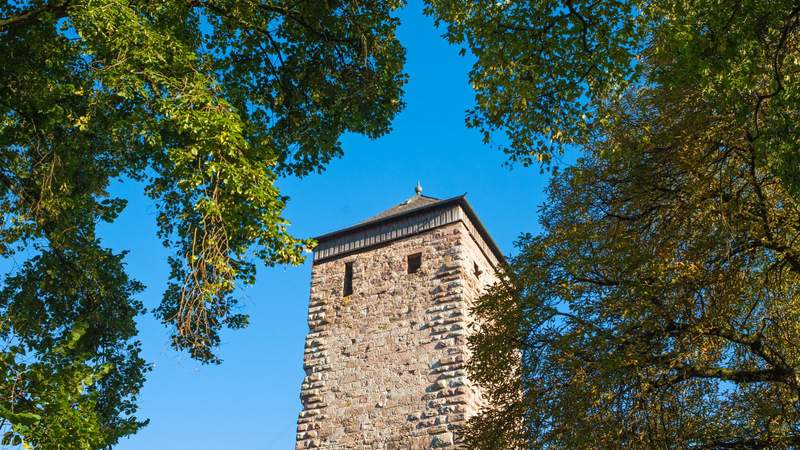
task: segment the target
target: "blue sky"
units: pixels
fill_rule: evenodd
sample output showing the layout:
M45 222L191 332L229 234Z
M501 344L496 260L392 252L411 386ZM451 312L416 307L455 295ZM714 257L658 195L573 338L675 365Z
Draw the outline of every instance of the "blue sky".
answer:
M419 179L426 195L443 198L465 193L476 211L505 254L513 252L513 242L520 233L538 231L537 210L544 200L542 191L547 178L536 168L504 168L504 154L481 143L480 134L464 126L464 113L474 100L467 78L471 60L443 41L430 18L423 16L421 2L413 0L400 14L403 23L398 33L408 52L406 108L395 120L392 133L375 141L359 136L344 136L345 157L331 163L323 174L280 181L282 192L291 197L286 213L295 236L310 237L353 224L411 196ZM152 423L133 437L123 440L117 449L193 449L293 449L295 424L300 407L299 392L303 374L302 361L311 264L297 267L260 268L257 284L242 290L243 310L251 315L251 325L245 330L226 332L219 353L225 362L219 366L204 366L169 348L168 331L149 314L139 321L145 357L154 367L140 396L140 416L150 418ZM129 274L149 286L140 297L148 308L157 306L168 277L167 254L155 236L155 209L136 183L126 182L114 186L113 193L131 199L128 207L116 223L100 228L104 243L118 250L131 250L127 260Z

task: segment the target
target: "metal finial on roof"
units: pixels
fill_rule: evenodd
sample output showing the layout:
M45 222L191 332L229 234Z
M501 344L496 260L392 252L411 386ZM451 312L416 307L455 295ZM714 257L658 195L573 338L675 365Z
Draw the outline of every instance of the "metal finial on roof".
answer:
M422 194L423 190L421 185L419 181L418 181L416 186L415 189L416 195L419 196Z

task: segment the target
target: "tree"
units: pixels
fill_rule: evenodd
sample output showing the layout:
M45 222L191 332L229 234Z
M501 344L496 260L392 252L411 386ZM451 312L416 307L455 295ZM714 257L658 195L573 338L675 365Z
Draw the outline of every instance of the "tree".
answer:
M490 407L469 427L474 448L779 448L799 445L800 417L795 405L800 398L800 348L797 344L800 319L798 221L798 203L770 172L754 170L753 149L709 149L696 153L682 147L646 150L638 149L612 159L587 157L552 181L548 206L543 209L543 236L524 236L505 282L480 301L476 311L486 325L471 342L475 353L471 375L487 390Z
M549 160L571 144L580 147L583 157L574 167L555 173L541 219L544 231L540 236L524 235L502 283L481 300L475 311L483 325L473 340L472 376L487 392L488 406L466 430L473 448L792 448L800 445L798 316L800 307L797 289L800 274L798 152L798 8L790 2L469 2L432 0L430 12L447 23L449 40L468 45L478 59L471 75L478 101L467 122L482 129L488 141L499 130L505 131L504 148L512 160L526 165Z
M343 153L338 138L347 131L375 137L387 132L392 118L401 108L404 53L394 34L400 0L334 1L321 2L194 0L163 2L107 0L31 0L0 3L0 175L0 256L33 255L17 274L7 277L0 301L0 329L9 346L3 360L5 380L19 389L0 399L0 413L30 444L45 448L93 448L110 444L143 424L131 415L146 367L139 357L132 318L143 309L133 297L141 286L124 275L123 256L104 250L94 232L98 221L112 222L125 207L125 199L109 197L108 182L121 177L146 182L146 194L157 202L159 237L172 250L170 283L155 314L174 329L173 345L203 362L219 362L213 351L222 327L245 327L246 316L236 312L235 285L254 282L256 264L298 264L313 242L289 235L282 213L286 199L274 185L279 176L300 176L323 169L326 163ZM55 438L79 429L88 433L68 444ZM100 312L119 319L96 324ZM61 403L67 409L45 409Z
M505 1L429 0L428 12L448 28L445 35L450 42L468 47L477 59L469 76L476 93L476 106L469 111L467 123L482 130L486 143L493 138L512 160L527 166L541 160L545 163L571 145L588 146L613 119L616 111L602 106L642 86L658 86L666 91L679 87L682 94L719 107L708 114L734 117L741 133L749 132L760 155L759 162L781 177L796 197L800 195L800 180L797 119L800 79L796 76L800 62L797 45L800 11L793 2L782 0L752 1L699 1L690 3L668 0L653 1ZM707 127L696 131L713 135L718 131Z

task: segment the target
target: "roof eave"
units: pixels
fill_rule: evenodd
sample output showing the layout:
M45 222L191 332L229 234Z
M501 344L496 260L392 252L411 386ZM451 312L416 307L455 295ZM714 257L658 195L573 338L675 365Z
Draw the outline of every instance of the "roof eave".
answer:
M437 202L400 212L399 213L363 222L338 230L312 238L319 242L344 235L387 222L394 220L400 217L430 210L448 204L455 202L460 198L464 197L463 195L442 200Z

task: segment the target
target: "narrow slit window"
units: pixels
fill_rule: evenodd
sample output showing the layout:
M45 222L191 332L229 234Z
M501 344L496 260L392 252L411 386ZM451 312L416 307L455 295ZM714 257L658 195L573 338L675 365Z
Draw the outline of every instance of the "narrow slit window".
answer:
M474 262L474 274L478 279L483 272L480 269L477 263Z
M354 263L350 262L345 263L345 268L343 288L343 296L348 296L353 294L353 264Z
M409 274L416 273L420 269L422 260L422 253L417 253L407 256L407 271Z

